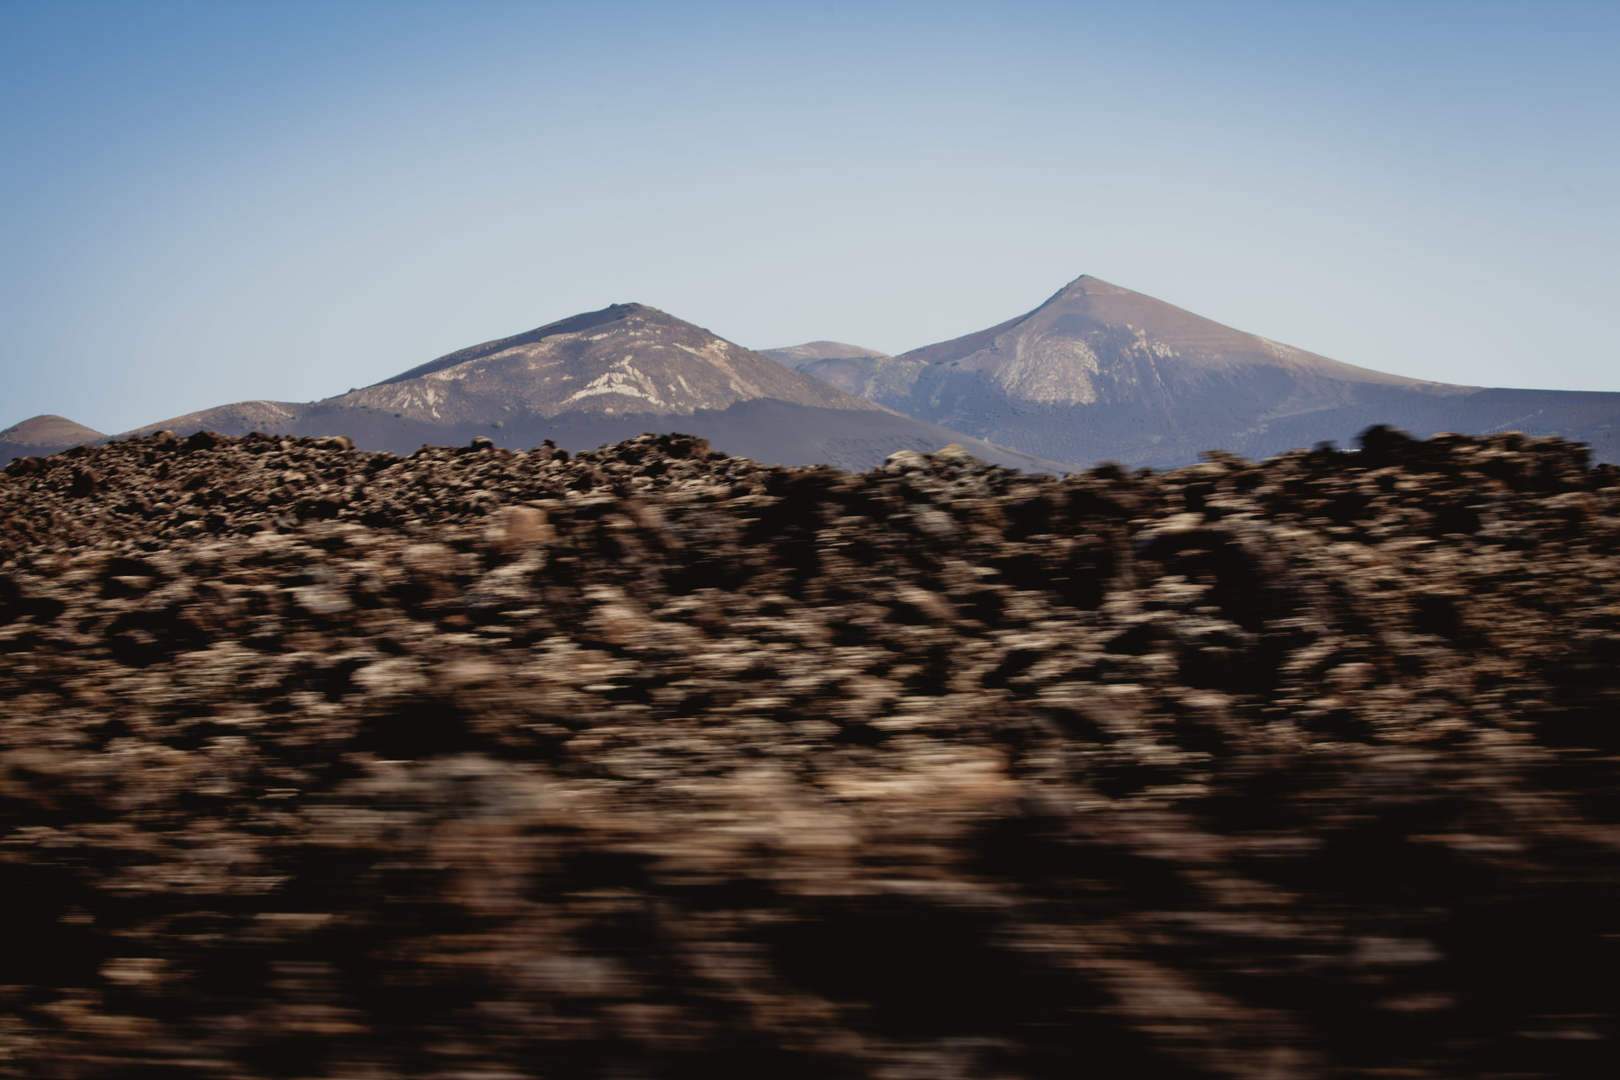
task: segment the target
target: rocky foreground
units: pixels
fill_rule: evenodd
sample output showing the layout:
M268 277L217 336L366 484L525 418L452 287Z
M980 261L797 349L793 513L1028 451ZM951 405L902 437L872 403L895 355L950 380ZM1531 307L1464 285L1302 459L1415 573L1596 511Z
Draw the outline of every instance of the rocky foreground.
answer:
M953 453L898 455L872 474L762 467L681 437L648 437L571 458L559 451L427 450L407 458L355 452L344 441L161 435L12 464L0 481L0 1077L887 1077L1498 1077L1615 1075L1620 955L1620 474L1570 444L1505 436L1415 441L1375 428L1360 453L1300 452L1257 464L1225 456L1173 473L1024 477Z

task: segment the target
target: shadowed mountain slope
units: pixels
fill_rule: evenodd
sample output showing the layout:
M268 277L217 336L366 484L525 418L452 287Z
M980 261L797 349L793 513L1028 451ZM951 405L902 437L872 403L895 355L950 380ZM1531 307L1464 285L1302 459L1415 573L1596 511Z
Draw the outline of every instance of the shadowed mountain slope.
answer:
M549 438L566 449L586 449L647 432L679 431L701 436L725 451L779 464L827 463L855 469L872 467L899 449L930 451L956 441L986 460L1027 470L1054 471L1062 466L997 447L891 411L784 366L661 311L641 304L619 304L446 355L373 385L314 403L244 402L168 419L139 430L216 431L226 434L348 435L362 448L407 452L425 443L456 444L483 435L502 445L529 446Z

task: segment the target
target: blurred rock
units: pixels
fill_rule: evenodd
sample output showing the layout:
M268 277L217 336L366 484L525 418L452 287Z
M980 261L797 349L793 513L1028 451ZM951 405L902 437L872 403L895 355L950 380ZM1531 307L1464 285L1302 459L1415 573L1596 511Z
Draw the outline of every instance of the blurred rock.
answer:
M946 450L898 454L869 474L764 467L681 435L649 435L578 455L426 447L407 458L355 451L344 439L156 435L13 464L0 479L0 864L8 933L0 975L0 1077L1054 1076L1313 1077L1604 1076L1615 1072L1620 948L1620 481L1573 445L1509 434L1420 440L1374 428L1354 453L1318 447L1254 464L1224 453L1177 472L1028 477Z

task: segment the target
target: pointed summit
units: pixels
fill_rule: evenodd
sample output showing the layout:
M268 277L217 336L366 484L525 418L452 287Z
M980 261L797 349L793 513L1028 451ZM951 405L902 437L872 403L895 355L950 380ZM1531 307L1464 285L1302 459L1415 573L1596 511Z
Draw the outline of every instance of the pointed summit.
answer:
M985 331L904 354L905 358L935 360L952 351L955 365L1003 373L1016 397L1022 381L1028 400L1081 402L1119 400L1118 388L1110 392L1109 380L1137 384L1150 366L1156 377L1184 370L1237 372L1246 369L1278 368L1348 381L1407 386L1433 385L1396 375L1353 366L1227 326L1168 303L1090 275L1080 275L1027 314ZM1047 365L1070 366L1068 373L1038 372L1044 360ZM1013 341L1023 349L1010 364L1006 358ZM971 356L987 347L998 359ZM1126 400L1134 394L1125 387Z
M1131 291L1091 275L1082 274L1070 282L1055 294L1052 299L1066 296L1085 295L1098 295L1131 293Z
M869 378L861 391L876 401L911 415L1058 460L1083 461L1112 458L1135 464L1185 464L1210 447L1267 452L1297 444L1267 441L1267 430L1303 430L1297 417L1339 415L1322 438L1345 438L1355 432L1338 430L1352 415L1379 415L1371 405L1383 395L1406 393L1428 400L1465 391L1349 365L1230 327L1086 273L1069 282L1034 309L988 329L905 353L887 362L886 379Z
M1138 398L1148 381L1205 377L1213 373L1239 374L1274 369L1350 382L1406 386L1432 385L1408 378L1349 365L1226 326L1150 296L1083 274L1027 314L985 331L907 353L904 357L990 373L1014 396L1041 403L1129 402Z

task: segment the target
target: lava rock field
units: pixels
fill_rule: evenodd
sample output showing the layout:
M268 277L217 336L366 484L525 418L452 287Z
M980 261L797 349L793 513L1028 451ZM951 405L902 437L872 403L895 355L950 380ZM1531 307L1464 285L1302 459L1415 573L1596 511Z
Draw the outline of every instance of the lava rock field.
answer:
M1026 477L955 451L898 454L872 473L760 466L682 436L648 436L588 453L427 448L409 457L357 452L343 439L158 435L13 462L0 477L0 1070L6 1078L822 1078L1615 1076L1620 1058L1620 472L1571 443L1509 435L1416 439L1375 427L1352 453L1321 447L1255 463L1216 453L1190 469Z

